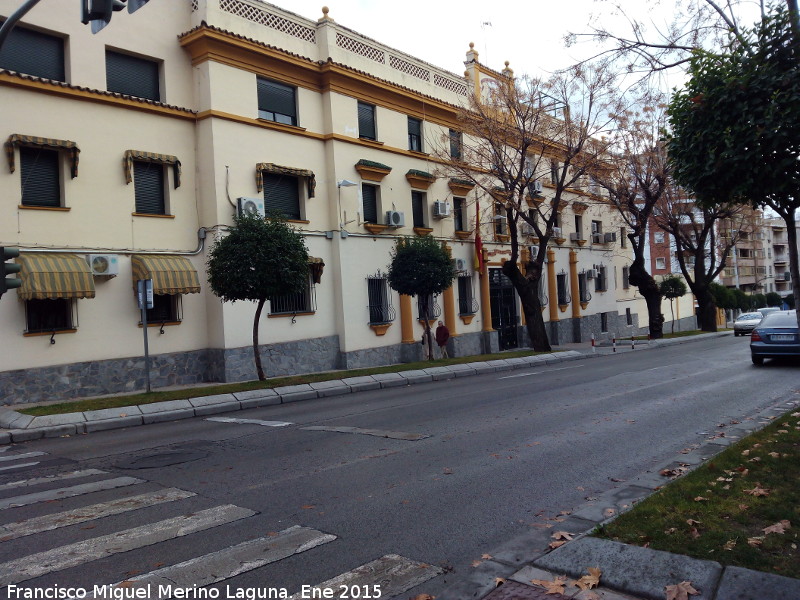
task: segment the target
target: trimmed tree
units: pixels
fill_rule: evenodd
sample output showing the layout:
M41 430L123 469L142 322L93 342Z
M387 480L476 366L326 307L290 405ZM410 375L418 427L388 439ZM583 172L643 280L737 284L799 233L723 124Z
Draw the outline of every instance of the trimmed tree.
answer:
M390 287L401 294L413 297L418 295L427 342L429 359L433 360L432 336L430 330L430 299L450 287L456 274L449 253L431 236L410 238L400 238L392 252L387 276Z
M673 301L683 296L687 293L687 287L682 278L674 275L669 275L662 280L659 287L660 294L669 300L670 304L672 319L672 325L671 330L674 335L675 324L674 309Z
M302 236L276 215L266 219L250 216L244 216L236 219L226 236L216 241L211 249L207 266L207 273L212 292L224 302L252 301L257 303L253 326L253 351L258 380L266 380L261 363L258 331L261 314L266 301L271 298L301 292L305 289L308 283L308 254Z

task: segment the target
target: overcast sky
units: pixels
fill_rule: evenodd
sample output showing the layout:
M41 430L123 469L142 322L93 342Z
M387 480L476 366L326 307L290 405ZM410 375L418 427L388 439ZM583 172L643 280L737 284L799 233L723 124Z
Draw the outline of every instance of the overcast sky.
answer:
M585 31L593 12L597 14L604 4L593 0L493 0L478 2L474 0L403 0L397 3L381 0L269 0L274 4L314 21L322 16L321 6L326 5L330 8L329 16L340 24L394 48L460 75L464 70L463 62L470 42L474 42L481 63L500 71L507 59L516 74L544 75L548 71L569 65L582 53L588 52L588 48L565 49L562 37L570 30Z

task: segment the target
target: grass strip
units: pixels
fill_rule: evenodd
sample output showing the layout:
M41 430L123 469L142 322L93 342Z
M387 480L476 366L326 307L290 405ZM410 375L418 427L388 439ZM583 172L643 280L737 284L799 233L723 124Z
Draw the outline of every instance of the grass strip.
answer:
M466 363L531 356L539 353L528 350L521 350L496 354L476 355L464 357L441 359L342 371L332 371L301 375L272 378L262 382L257 380L252 381L186 388L174 390L77 400L16 409L18 412L33 416L42 416L146 404L221 394L312 383L361 376L398 372Z
M687 475L679 478L596 532L598 537L718 562L727 566L737 566L800 579L800 429L800 412L795 409L782 415L761 431L751 434Z

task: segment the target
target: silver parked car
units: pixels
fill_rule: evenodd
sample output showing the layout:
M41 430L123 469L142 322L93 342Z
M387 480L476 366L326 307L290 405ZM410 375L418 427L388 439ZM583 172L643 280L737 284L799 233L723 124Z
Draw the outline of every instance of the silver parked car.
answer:
M759 324L763 317L763 315L759 312L747 312L749 313L744 313L739 316L734 323L734 336L746 335L752 332L753 329Z

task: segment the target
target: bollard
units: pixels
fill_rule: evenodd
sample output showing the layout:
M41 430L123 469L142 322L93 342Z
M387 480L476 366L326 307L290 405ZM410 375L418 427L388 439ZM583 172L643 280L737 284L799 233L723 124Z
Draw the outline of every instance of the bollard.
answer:
M613 352L616 352L616 337L614 337L613 336L612 341Z
M632 335L631 338L631 349L634 350L635 350L635 336Z
M596 354L597 350L596 352L595 338L594 334L592 334L591 339L591 345L593 354Z

